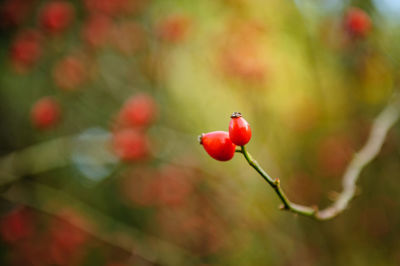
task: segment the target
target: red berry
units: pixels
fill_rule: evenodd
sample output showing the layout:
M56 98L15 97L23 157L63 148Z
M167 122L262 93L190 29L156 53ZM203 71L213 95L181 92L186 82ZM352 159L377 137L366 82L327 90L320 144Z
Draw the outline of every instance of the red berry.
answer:
M231 120L229 126L229 136L232 142L238 146L242 146L246 144L250 141L251 137L251 129L247 121L242 117L241 113L235 112L231 115Z
M131 126L149 126L155 119L157 115L157 106L152 96L145 94L138 94L129 99L124 105L119 114L119 121L122 125Z
M74 9L72 5L68 2L60 1L54 1L45 5L41 12L40 17L40 24L47 32L52 33L59 33L65 30L71 23L73 19L74 15Z
M60 108L58 103L53 99L49 97L45 97L37 101L33 106L31 110L31 116L32 122L37 128L42 129L46 129L54 125L59 120L60 116Z
M104 46L109 40L111 32L112 24L112 20L107 16L99 14L91 16L86 22L83 27L82 32L82 37L91 47L98 48Z
M64 90L69 91L77 90L79 86L81 86L86 80L87 76L87 66L84 61L80 58L76 56L67 56L56 64L53 70L53 76L55 84L60 88Z
M26 209L18 209L9 213L3 217L0 223L0 232L2 239L9 243L13 243L26 238L30 237L33 233L34 229L33 227L31 213Z
M149 142L147 137L144 133L131 129L124 129L118 131L114 133L113 140L113 146L115 154L121 159L127 161L138 160L143 158L147 156L149 152Z
M216 131L212 132L206 133L200 136L200 144L202 144L207 153L213 158L220 161L227 161L231 159L234 155L236 147L232 142L229 136L228 132L222 131Z
M246 42L245 44L235 44L231 46L227 47L223 46L223 50L221 53L221 65L223 69L229 76L238 77L244 80L249 81L255 81L253 82L261 81L265 78L266 74L266 65L261 56L258 48L254 44Z
M25 30L19 34L11 46L10 53L12 63L15 69L20 72L27 70L33 66L37 62L40 57L42 51L41 48L41 36L37 31L33 30Z
M357 37L363 37L367 35L371 28L371 21L369 15L364 11L358 8L350 8L347 13L345 20L345 26L349 33Z
M50 246L46 247L49 264L54 265L73 265L80 255L79 253L88 238L88 234L80 228L90 228L91 225L81 216L73 210L63 210L56 215L59 217L54 217L50 224L49 236L46 242Z

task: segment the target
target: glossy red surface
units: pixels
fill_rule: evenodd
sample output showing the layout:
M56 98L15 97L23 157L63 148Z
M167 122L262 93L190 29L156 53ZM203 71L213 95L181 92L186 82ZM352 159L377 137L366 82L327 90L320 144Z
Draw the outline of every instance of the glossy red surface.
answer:
M226 161L230 160L234 156L236 145L230 140L228 132L222 131L215 131L211 132L201 135L201 143L208 154L213 158L220 161Z
M238 146L242 146L246 144L250 141L252 133L251 134L251 129L247 121L242 117L233 117L230 122L229 127L229 136L232 142Z

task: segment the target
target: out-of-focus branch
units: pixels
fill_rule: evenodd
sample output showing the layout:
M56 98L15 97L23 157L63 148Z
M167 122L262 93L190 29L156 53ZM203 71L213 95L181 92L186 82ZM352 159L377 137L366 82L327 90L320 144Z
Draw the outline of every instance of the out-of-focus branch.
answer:
M13 152L1 158L0 159L0 186L6 185L14 182L27 175L33 175L48 171L48 170L55 169L67 166L70 162L71 145L73 138L70 136L65 136L46 141L38 144L36 144L18 151Z
M87 223L72 220L68 220L68 222L98 239L113 246L117 247L127 252L142 258L152 263L162 263L162 265L180 265L184 262L195 260L195 256L188 251L171 243L145 233L140 230L111 218L94 209L66 193L56 189L30 181L14 184L13 187L1 195L5 200L16 203L25 205L65 220L66 218L60 215L60 207L66 206L72 209L87 219ZM30 197L26 191L35 192L35 197ZM89 222L94 220L94 224Z
M342 191L336 200L331 206L319 211L315 215L317 219L324 220L330 219L336 216L345 209L346 209L350 201L354 196L356 189L356 182L363 168L371 162L378 154L386 138L388 132L398 120L400 116L400 96L397 94L395 100L386 107L376 118L372 126L369 137L366 143L359 152L355 154L348 166L343 176L342 183L343 189Z
M14 151L4 156L0 157L0 187L19 181L22 177L35 175L56 169L66 167L74 163L72 159L74 152L77 153L76 149L81 143L77 141L81 134L74 134L70 135L58 137L38 143L36 143L22 149ZM167 133L170 139L171 138L175 137L175 140L183 143L182 146L184 146L191 142L193 138L193 134L176 130L163 126L158 125L151 128L152 132L161 132L164 137ZM158 159L163 159L163 157L168 157L176 151L166 150L153 155ZM97 148L104 144L105 148L107 147L106 143L100 143L98 140L89 145L93 148ZM107 142L107 138L101 141ZM82 132L85 132L90 129L87 129ZM173 148L177 148L176 144Z
M378 154L391 127L399 120L400 114L400 96L395 94L395 99L384 108L374 121L370 133L369 137L366 143L360 151L354 155L345 172L342 179L342 183L343 189L334 203L324 209L320 210L316 208L295 204L290 201L284 193L280 186L280 182L278 178L272 179L251 156L243 145L242 150L236 151L242 153L247 161L265 180L275 191L283 204L282 209L290 211L294 213L312 217L318 220L327 220L335 217L347 208L349 203L355 194L357 181L363 168L371 162Z

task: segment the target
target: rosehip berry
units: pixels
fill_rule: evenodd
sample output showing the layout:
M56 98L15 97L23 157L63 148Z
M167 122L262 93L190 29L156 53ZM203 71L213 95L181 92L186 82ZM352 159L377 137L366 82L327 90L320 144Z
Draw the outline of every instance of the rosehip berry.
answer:
M25 30L19 34L13 43L10 50L10 54L12 63L15 69L20 72L24 72L33 66L37 62L41 55L42 50L41 47L41 36L38 31L32 30Z
M231 159L234 155L236 147L232 142L229 136L228 132L222 131L216 131L212 132L206 133L200 136L200 144L202 144L207 153L213 158L220 161L227 161Z
M119 121L122 125L131 126L149 126L155 119L157 115L157 106L152 96L142 93L144 94L139 94L132 97L125 103L119 114Z
M266 70L267 70L265 62L261 58L259 49L257 48L255 44L246 42L245 44L234 44L227 48L224 45L221 55L221 65L223 69L229 76L238 77L244 80L256 82L261 81L266 77Z
M56 215L61 218L53 218L50 225L48 240L49 247L47 249L47 259L51 265L71 265L77 258L79 249L80 251L88 238L88 234L75 225L79 225L86 228L90 225L85 219L73 210L63 210Z
M54 1L45 5L41 12L40 17L40 23L43 28L48 32L53 34L63 32L71 23L73 19L74 15L74 9L72 5L68 2L60 1Z
M357 37L363 37L367 35L370 30L371 26L371 21L369 16L366 12L361 9L357 8L350 8L347 13L345 20L345 26L349 33Z
M86 22L83 27L82 32L82 37L86 42L88 44L92 47L97 48L104 46L109 40L111 32L112 24L112 20L107 16L99 14L91 16Z
M75 56L67 56L55 65L53 71L53 75L54 81L57 86L63 90L70 91L74 91L86 81L88 75L87 70L87 66L84 61L80 58Z
M229 136L232 142L238 146L242 146L246 144L250 141L251 137L251 129L247 121L242 117L241 113L235 112L231 115L231 120L229 126Z
M31 117L33 125L40 129L45 129L49 128L55 124L59 120L60 116L60 108L58 103L53 99L49 97L45 97L37 101L33 106L31 110Z
M124 160L129 161L141 159L147 156L149 152L149 142L147 137L144 133L131 129L124 129L118 131L114 133L113 140L113 146L115 154L121 159Z
M20 240L25 239L29 237L33 234L34 228L32 222L32 215L28 210L23 208L24 209L17 209L11 212L2 218L0 225L0 233L2 239L9 243L14 243Z

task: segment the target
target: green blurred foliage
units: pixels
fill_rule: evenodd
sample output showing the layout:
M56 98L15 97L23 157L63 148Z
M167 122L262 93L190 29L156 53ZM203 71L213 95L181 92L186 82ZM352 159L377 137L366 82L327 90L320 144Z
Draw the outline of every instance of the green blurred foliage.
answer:
M271 176L279 177L290 199L301 204L327 206L341 189L341 175L352 156L364 143L375 115L384 107L396 88L399 71L399 20L386 12L389 1L327 1L231 0L205 1L173 0L69 1L74 12L67 29L52 33L41 24L43 8L51 1L7 0L1 2L0 75L0 172L2 193L0 235L1 265L346 265L399 265L400 244L399 187L397 180L399 176L400 129L398 125L391 131L379 156L361 173L358 195L345 212L331 221L321 222L279 211L279 202L275 194L238 154L229 162L217 162L207 155L197 141L197 136L203 132L228 129L229 117L233 111L240 111L251 125L253 136L247 148ZM155 102L154 115L145 125L125 125L120 115L129 106L129 100L145 93ZM31 109L40 98L52 96L60 104L61 116L48 129L37 129ZM34 63L22 65L12 47L26 29L33 29L39 33L40 55ZM363 36L354 36L345 25L346 15L350 7L361 7L371 19L371 29ZM18 2L29 7L21 20L11 20L5 6L12 1L17 5L13 12L24 13ZM137 143L117 139L117 133L126 130L141 135ZM123 156L145 143L146 154L123 159L115 149L122 149ZM85 30L93 15L104 15L89 35Z

